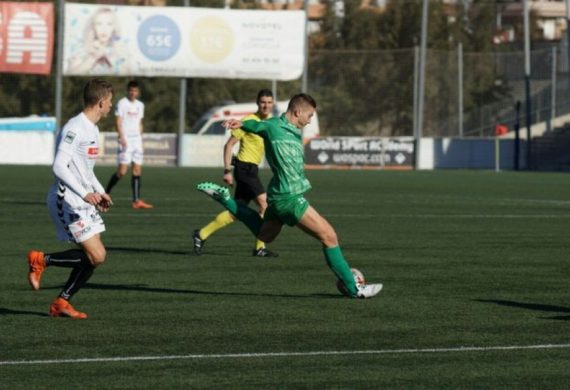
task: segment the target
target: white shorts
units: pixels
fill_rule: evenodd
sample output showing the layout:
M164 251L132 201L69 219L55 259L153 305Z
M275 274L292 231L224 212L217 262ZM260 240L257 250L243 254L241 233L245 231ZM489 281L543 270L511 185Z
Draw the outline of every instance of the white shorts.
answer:
M127 138L127 146L124 148L119 144L118 156L119 164L126 165L133 163L138 165L142 165L144 152L143 148L142 137L136 137L134 138Z
M73 208L65 201L64 197L56 192L49 192L47 200L48 208L50 216L56 228L56 233L59 240L78 243L84 242L90 238L105 231L105 226L103 220L94 206L88 204L84 207L80 208Z

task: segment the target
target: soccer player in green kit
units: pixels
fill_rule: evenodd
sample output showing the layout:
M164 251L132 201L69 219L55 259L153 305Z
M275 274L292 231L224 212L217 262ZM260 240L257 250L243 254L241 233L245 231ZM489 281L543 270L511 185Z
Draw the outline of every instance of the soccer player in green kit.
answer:
M241 121L233 119L225 122L225 126L231 129L240 128L245 131L257 134L264 139L267 161L271 168L273 175L268 187L268 207L263 218L254 210L235 201L231 196L228 188L209 182L198 183L197 189L212 197L245 224L259 240L268 243L273 241L279 234L284 224L296 226L322 243L324 255L327 263L338 279L342 281L349 295L354 298L370 298L378 294L382 288L382 284L357 285L339 246L336 232L329 222L310 206L304 195L311 187L304 170L304 154L301 129L309 124L317 106L315 100L309 95L301 93L296 95L290 100L287 111L280 117L260 122L254 121Z

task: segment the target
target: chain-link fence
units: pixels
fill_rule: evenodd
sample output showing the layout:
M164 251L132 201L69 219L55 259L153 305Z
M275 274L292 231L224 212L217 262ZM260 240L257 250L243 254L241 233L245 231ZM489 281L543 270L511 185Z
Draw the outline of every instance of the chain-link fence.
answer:
M321 46L311 43L308 57L307 90L318 102L321 133L327 135L388 136L412 136L417 117L418 65L419 49L408 43L410 34L418 42L421 1L411 1L401 5L411 14L406 16L407 30L399 34L405 49L378 50L314 49ZM428 46L425 69L425 95L423 103L423 135L430 137L472 137L493 135L499 123L512 129L516 120L515 104L521 102L521 113L526 111L524 56L523 50L508 51L509 45L486 46L485 52L464 51L435 40L437 49ZM276 87L278 100L286 100L293 94L301 91L302 80L273 83L269 81L214 79L187 79L187 101L180 102L181 79L176 78L137 78L142 84L142 99L146 104L145 127L147 132L177 133L179 128L180 107L184 107L186 122L183 127L188 131L203 112L222 101L253 102L259 89ZM570 85L568 73L568 55L564 45L536 49L531 52L531 118L533 122L543 122L570 112ZM53 116L55 112L55 76L42 76L0 73L0 117L39 115ZM476 46L473 41L481 31L495 29L488 21L494 21L503 4L490 2L473 4L453 17L466 21L464 25L470 29L471 48ZM81 109L81 88L87 78L65 77L63 81L62 124ZM433 1L429 26L438 24L442 32L449 28L449 13L440 2ZM378 25L365 25L376 30L364 31L354 41L359 42L374 34L372 42L385 41L385 35L394 33L386 25L386 19L381 19ZM351 32L344 31L348 22L348 10L345 21L334 19L334 32L345 40L349 35L358 33L358 23L353 23ZM117 97L124 95L128 78L112 78ZM192 6L224 7L225 1L191 0ZM113 130L113 120L112 116L101 123L101 130ZM182 0L169 0L168 5L180 6L189 3ZM253 1L233 1L234 5L251 6ZM467 39L465 35L455 34L453 40ZM486 35L478 41L480 46L490 37Z

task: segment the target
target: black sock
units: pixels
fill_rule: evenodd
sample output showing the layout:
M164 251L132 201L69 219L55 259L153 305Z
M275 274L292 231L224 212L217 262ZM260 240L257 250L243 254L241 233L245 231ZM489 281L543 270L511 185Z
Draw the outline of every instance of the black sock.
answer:
M46 265L51 266L65 267L72 268L78 267L81 263L86 261L89 262L88 258L84 251L77 249L72 249L63 252L53 253L45 255L45 259Z
M135 176L133 175L131 179L131 184L133 196L133 201L137 201L140 197L141 177L142 176Z
M59 296L64 299L68 300L83 287L92 275L94 271L95 267L91 264L87 258L75 267L72 271Z
M114 186L115 186L120 179L120 178L115 172L111 177L107 185L105 192L109 194Z

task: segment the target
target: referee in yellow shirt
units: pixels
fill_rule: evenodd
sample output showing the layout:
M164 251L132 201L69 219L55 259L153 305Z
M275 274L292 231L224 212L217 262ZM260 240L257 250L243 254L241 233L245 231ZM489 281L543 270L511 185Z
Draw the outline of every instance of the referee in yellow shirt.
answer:
M258 170L264 155L264 142L262 138L252 133L247 133L240 129L234 129L224 148L224 174L223 179L228 185L233 186L234 178L236 183L235 196L236 201L246 204L253 200L259 205L259 215L263 215L267 207L267 198L265 189L259 178ZM201 255L205 242L213 233L235 221L235 217L228 211L224 211L216 216L209 224L193 232L193 247L196 254ZM273 93L267 89L262 89L258 93L256 102L259 110L255 113L244 117L241 121L252 120L261 121L270 118L274 104ZM264 242L257 240L253 252L253 256L262 257L278 257L276 253L267 249ZM233 146L239 142L240 144L238 154L234 161L234 170L232 175Z

